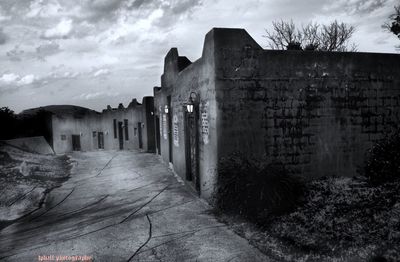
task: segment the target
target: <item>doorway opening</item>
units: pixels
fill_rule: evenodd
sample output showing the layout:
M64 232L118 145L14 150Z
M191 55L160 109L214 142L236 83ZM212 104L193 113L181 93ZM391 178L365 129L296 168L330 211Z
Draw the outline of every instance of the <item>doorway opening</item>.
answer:
M123 135L123 122L119 121L118 124L118 133L119 145L119 149L122 150L123 150L124 146Z
M199 142L197 125L198 119L198 111L195 107L192 113L185 112L185 147L186 169L186 180L190 181L194 187L197 192L200 193L200 186L199 163L199 153L198 144Z
M168 127L168 136L169 154L169 162L172 163L173 163L173 151L172 134L172 116L171 118L173 111L172 113L171 102L171 96L168 96L167 99L167 104L169 111L167 115Z
M142 123L140 122L138 122L138 136L139 148L141 149L143 148L142 133Z
M103 132L98 132L98 149L104 149L104 136Z
M75 151L81 151L80 135L72 135L72 150Z
M161 137L160 120L159 116L156 116L155 120L156 122L156 140L157 152L160 156L161 154L160 141Z

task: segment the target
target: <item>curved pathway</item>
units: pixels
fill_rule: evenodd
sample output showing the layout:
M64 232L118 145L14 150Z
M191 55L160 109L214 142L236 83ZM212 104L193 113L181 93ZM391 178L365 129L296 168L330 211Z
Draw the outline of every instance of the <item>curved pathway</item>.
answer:
M55 189L49 194L43 207L22 220L3 229L0 233L0 261L56 261L58 256L64 256L62 261L81 260L89 258L93 261L267 261L266 257L246 241L232 232L223 224L217 221L209 211L210 207L177 181L170 170L162 163L156 155L132 151L99 151L97 152L73 153L70 157L77 162L70 179L60 187Z

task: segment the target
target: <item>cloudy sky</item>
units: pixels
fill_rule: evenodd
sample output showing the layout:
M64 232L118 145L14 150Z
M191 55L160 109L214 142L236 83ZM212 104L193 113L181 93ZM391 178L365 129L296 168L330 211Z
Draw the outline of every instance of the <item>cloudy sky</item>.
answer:
M336 19L353 24L358 28L353 40L358 46L359 51L396 53L395 47L400 41L393 35L381 30L381 26L399 0L245 0L240 1L226 0L34 0L0 0L0 106L7 106L17 112L27 108L53 104L71 104L84 106L99 110L109 104L115 108L121 101L126 106L132 98L136 97L140 101L142 96L151 95L153 86L160 86L160 76L162 72L164 56L171 47L178 47L180 55L184 55L193 61L200 57L205 34L213 27L230 27L245 28L256 40L259 44L266 48L267 44L263 36L265 28L271 28L271 21L279 19L292 19L300 24L311 20L316 22L327 23Z

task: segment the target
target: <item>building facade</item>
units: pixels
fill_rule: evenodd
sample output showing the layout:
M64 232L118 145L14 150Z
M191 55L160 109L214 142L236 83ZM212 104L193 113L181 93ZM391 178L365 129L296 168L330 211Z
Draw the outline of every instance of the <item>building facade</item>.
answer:
M212 199L218 182L218 165L221 160L238 152L261 161L282 163L293 173L308 178L323 176L349 176L357 174L357 170L362 164L366 151L379 139L399 127L400 119L400 55L368 53L265 50L243 29L229 29L215 28L206 35L201 57L193 63L183 56L179 56L177 49L173 47L165 57L161 86L154 88L155 123L157 151L173 170L206 199Z
M61 113L59 112L51 114L52 146L55 153L62 153L74 151L113 150L134 149L138 149L150 152L154 152L155 148L154 141L153 99L154 97L144 97L141 105L135 98L126 108L121 104L116 108L107 107L102 113L90 110L77 112L65 110Z

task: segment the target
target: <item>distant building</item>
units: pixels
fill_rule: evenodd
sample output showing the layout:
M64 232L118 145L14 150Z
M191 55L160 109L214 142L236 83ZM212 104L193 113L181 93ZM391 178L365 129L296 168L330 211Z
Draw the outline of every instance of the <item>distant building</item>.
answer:
M185 56L179 56L176 48L172 48L165 57L164 70L161 80L161 87L154 88L154 95L157 151L173 170L206 199L211 199L218 183L218 166L221 160L238 152L265 162L281 162L294 173L309 178L321 176L355 175L364 158L367 149L386 133L398 128L400 123L400 55L368 53L264 50L242 29L227 29L215 28L206 35L201 58L191 63Z
M151 152L155 152L154 138L153 97L144 97L141 105L134 98L126 109L121 103L116 109L109 106L101 113L83 107L71 106L50 106L32 109L22 112L23 115L32 114L40 111L48 112L47 116L49 117L47 128L49 129L47 139L56 154L74 151L82 151L126 149L139 149Z

